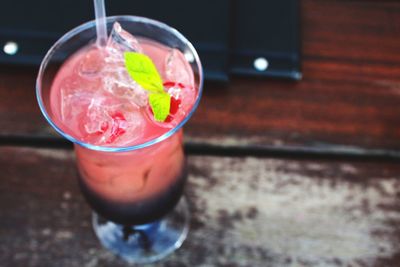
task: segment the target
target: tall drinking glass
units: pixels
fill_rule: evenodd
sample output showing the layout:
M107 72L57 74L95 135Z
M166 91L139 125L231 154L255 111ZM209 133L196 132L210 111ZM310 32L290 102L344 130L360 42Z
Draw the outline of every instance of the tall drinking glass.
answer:
M187 204L182 196L187 174L186 164L182 142L183 138L182 127L192 115L198 105L202 91L203 79L202 68L197 53L189 41L176 30L160 22L141 17L129 16L107 17L107 28L110 33L116 20L122 28L137 38L153 41L163 46L181 51L190 66L195 90L195 100L185 116L174 126L159 135L152 135L148 138L142 137L143 142L114 146L112 144L100 145L93 143L72 132L67 123L61 121L59 111L54 109L54 93L52 89L58 74L64 63L69 60L80 49L95 41L96 36L95 21L88 22L68 32L51 47L42 62L37 79L36 88L38 102L41 110L50 125L65 138L73 142L79 175L79 184L83 194L93 210L93 228L102 245L129 262L146 263L161 259L181 246L188 233L189 215ZM101 130L114 129L114 125L101 125ZM112 122L121 121L121 115L116 115L118 120Z

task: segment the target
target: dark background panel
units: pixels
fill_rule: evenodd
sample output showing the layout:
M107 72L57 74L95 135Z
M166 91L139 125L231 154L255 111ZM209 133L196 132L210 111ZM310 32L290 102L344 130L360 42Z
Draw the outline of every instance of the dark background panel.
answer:
M23 0L21 1L2 1L2 6L0 10L0 32L10 32L16 34L32 34L36 36L57 37L76 26L86 21L93 19L94 16L93 1L81 1L77 0L61 1L42 0L36 1Z
M301 78L300 63L300 24L299 15L300 13L298 0L272 1L274 0L262 1L257 1L235 0L233 9L235 20L235 29L232 33L233 37L233 46L232 50L233 56L232 69L233 73L243 74L291 78L297 80ZM263 71L255 69L253 65L255 58L265 58L268 62L268 68Z
M165 1L148 1L134 2L126 0L106 1L107 15L138 15L152 18L165 22L181 31L195 46L202 58L206 79L227 81L230 74L239 74L268 76L292 78L299 79L299 63L298 0L283 1L263 0L242 1L244 0L194 1L175 0ZM19 44L19 52L12 57L0 51L0 63L38 65L48 49L62 34L86 21L94 19L93 2L73 0L67 1L55 1L51 0L31 1L26 0L14 2L9 1L3 2L0 12L0 47L9 41L13 41ZM256 71L253 66L254 59L261 56L268 59L270 66L266 71Z
M205 70L206 77L210 79L223 80L228 80L227 62L228 58L229 20L229 0L214 1L210 0L189 2L182 0L160 1L147 1L135 2L123 0L117 1L106 1L107 15L138 15L153 18L165 22L181 31L189 40L193 42L201 57ZM64 33L81 24L94 18L93 1L82 1L76 0L64 1L42 0L40 1L19 1L15 3L10 1L4 2L0 11L0 43L1 47L9 41L17 42L19 46L19 51L17 55L13 56L6 55L2 50L0 54L0 62L4 63L37 65L51 45Z

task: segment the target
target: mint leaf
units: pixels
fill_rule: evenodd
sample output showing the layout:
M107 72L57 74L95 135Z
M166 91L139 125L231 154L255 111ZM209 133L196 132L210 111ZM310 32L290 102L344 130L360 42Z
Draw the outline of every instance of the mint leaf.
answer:
M162 80L154 64L151 59L147 56L143 54L134 52L125 52L124 55L125 62L125 66L128 72L132 79L136 82L143 88L148 91L152 93L164 93L163 84Z
M165 121L169 114L170 110L170 106L171 98L169 94L164 92L160 93L151 93L149 96L149 103L154 115L155 120L161 122Z
M164 91L163 84L162 80L154 64L150 58L146 55L134 52L125 52L124 55L125 62L125 66L128 72L132 79L136 82L144 89L150 92L149 97L149 103L154 115L155 120L160 122L164 122L168 116L170 111L171 99L170 95Z

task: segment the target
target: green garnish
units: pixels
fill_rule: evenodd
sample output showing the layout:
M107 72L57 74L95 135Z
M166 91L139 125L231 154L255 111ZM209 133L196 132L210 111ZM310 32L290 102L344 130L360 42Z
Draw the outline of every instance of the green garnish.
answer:
M164 91L163 83L161 78L154 64L151 59L147 56L143 54L134 52L125 52L124 55L125 62L125 66L131 78L143 88L149 92L149 103L154 115L155 120L161 122L165 121L165 120L169 114L170 108L171 97L168 93Z
M169 94L167 93L151 93L149 96L149 103L153 111L155 120L161 122L165 121L170 112L170 106L171 98Z

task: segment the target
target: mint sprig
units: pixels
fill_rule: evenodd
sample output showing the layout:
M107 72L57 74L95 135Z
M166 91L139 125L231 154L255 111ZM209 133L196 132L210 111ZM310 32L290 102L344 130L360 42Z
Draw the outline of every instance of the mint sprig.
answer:
M125 62L125 66L131 78L143 88L149 92L149 103L154 115L155 120L161 122L165 121L169 114L171 98L169 94L164 91L163 84L162 80L152 60L147 56L143 54L134 52L125 52L124 55Z

